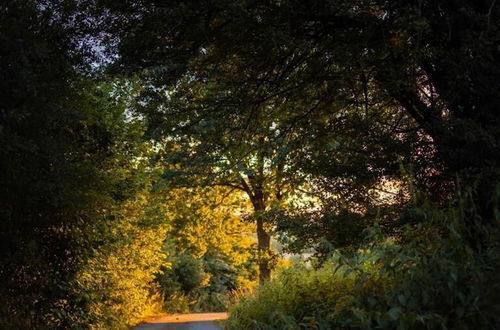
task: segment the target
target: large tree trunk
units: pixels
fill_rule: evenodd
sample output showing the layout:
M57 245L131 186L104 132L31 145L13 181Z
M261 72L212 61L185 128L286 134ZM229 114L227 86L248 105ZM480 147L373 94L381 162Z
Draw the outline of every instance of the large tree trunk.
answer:
M269 259L271 248L271 236L266 231L264 227L265 221L264 214L263 214L266 208L266 200L263 189L262 180L262 174L257 180L255 176L249 176L249 184L241 176L241 184L243 189L248 195L251 201L253 208L253 214L256 221L256 227L258 243L257 245L259 254L259 281L261 285L270 279L271 271L271 264Z
M265 231L264 226L264 220L262 216L258 215L257 218L257 233L259 254L264 257L260 258L259 263L259 282L261 285L270 279L271 269L268 256L271 246L270 241L271 243L271 238L269 234Z
M261 285L270 279L271 271L271 267L269 258L269 254L271 246L271 238L269 234L265 231L264 225L265 221L263 213L265 210L265 200L261 189L257 189L254 195L252 202L254 210L254 214L256 218L256 226L258 243L259 261L259 281Z

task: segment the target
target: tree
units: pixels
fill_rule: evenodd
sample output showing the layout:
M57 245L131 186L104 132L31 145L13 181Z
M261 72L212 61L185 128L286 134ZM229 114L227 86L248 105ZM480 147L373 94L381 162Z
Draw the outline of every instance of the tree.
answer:
M230 61L240 76L233 78L232 85L252 90L252 101L257 102L269 94L284 95L288 98L301 97L300 89L309 84L319 91L326 80L336 85L330 89L337 92L336 96L325 99L325 94L318 94L315 100L329 103L333 105L347 96L340 93L348 80L363 81L363 77L370 76L374 79L370 91L378 90L383 92L413 119L416 127L434 145L433 173L441 172L441 186L445 187L458 174L470 181L479 176L480 194L477 199L483 206L485 218L492 215L487 212L493 185L498 179L497 167L499 117L494 110L498 96L498 78L500 74L497 45L499 40L498 25L500 10L494 1L477 1L472 4L461 0L447 1L315 1L306 3L299 1L277 1L266 3L247 1L211 1L183 3L167 2L142 4L135 7L110 5L111 9L126 17L136 17L116 28L120 39L121 69L165 67L156 83L170 83L187 70L193 69L193 60L219 65L196 66L196 73L212 81L222 78L216 68ZM239 93L226 96L235 99ZM425 162L431 160L426 153Z
M157 188L165 200L166 214L170 228L165 239L164 248L169 256L167 260L170 264L162 267L162 273L156 276L165 300L165 307L170 312L203 311L207 312L224 311L228 307L230 294L236 290L240 291L247 290L255 284L258 276L255 249L255 238L250 235L253 229L252 223L244 220L239 214L249 207L248 202L241 193L237 194L224 187L209 187L175 188L164 186L160 182Z
M279 136L281 124L279 117L272 117L264 111L274 106L264 103L254 107L253 115L249 118L244 110L240 116L236 111L228 117L227 109L232 109L233 105L224 104L222 98L225 90L223 86L216 84L208 85L193 75L188 75L176 88L165 92L166 98L151 98L148 90L145 91L142 99L138 102L141 106L139 111L148 115L153 133L158 138L174 145L175 152L169 152L166 160L167 168L166 177L170 178L174 175L180 178L183 184L196 185L222 186L245 193L251 203L253 210L252 217L256 224L258 246L261 256L259 263L261 283L269 278L274 258L271 248L271 240L269 224L264 214L272 205L283 204L293 191L293 187L300 183L300 175L292 171L289 163L292 159L294 144L297 144L297 132L290 131L287 136ZM237 107L249 107L240 98Z
M113 328L131 324L147 310L154 290L153 273L158 271L164 259L161 246L165 230L158 204L149 189L156 172L148 164L150 148L143 138L144 127L141 121L127 113L127 104L133 89L129 84L105 83L102 76L90 76L73 35L59 19L57 11L34 1L8 1L0 3L0 77L0 144L0 314L0 328L85 328L92 326Z
M318 47L315 40L289 35L298 31L286 29L288 23L282 22L285 8L277 3L264 6L241 3L221 3L215 4L178 5L172 4L142 4L133 8L110 5L118 14L130 17L130 11L139 13L136 21L120 30L122 41L119 50L122 58L114 67L136 72L137 65L147 69L141 73L148 87L139 103L142 113L146 113L155 133L181 143L182 152L188 153L179 158L188 159L192 172L209 179L210 184L222 184L245 192L253 204L260 247L263 251L269 250L270 238L264 227L266 220L262 217L269 205L284 200L284 188L298 187L304 180L304 167L297 166L307 155L306 146L319 145L318 141L332 142L331 133L320 126L346 128L344 121L364 118L365 123L389 118L387 125L401 125L384 131L393 131L387 140L395 141L394 130L408 128L407 119L398 110L387 116L387 110L396 108L384 92L374 92L374 77L365 61L347 62L358 49L346 48L344 44L334 45L339 54ZM349 143L356 139L356 131L349 129L350 138L340 138L345 151L363 147L363 143ZM268 277L269 267L263 259L261 270L264 279ZM373 185L383 177L380 170L369 183ZM165 26L161 21L180 20L176 26ZM393 158L390 171L393 176L398 167ZM377 122L357 129L375 128ZM348 114L362 111L366 114L355 116ZM364 190L357 185L357 197ZM348 6L338 5L339 9L348 10ZM241 27L249 31L245 34L240 34ZM383 115L373 117L377 110ZM153 41L143 36L155 36ZM352 32L345 39L354 37Z
M87 152L98 158L94 150L107 144L98 126L87 126L79 120L80 109L74 100L81 99L78 91L71 87L80 83L72 67L78 60L64 51L64 46L72 48L67 35L48 22L49 18L38 11L35 5L28 1L11 1L0 4L1 40L0 89L2 104L0 111L0 139L2 146L0 153L0 224L1 260L0 275L1 281L0 322L3 327L29 327L34 324L57 324L51 310L59 310L56 302L68 296L66 283L79 266L79 250L73 249L71 233L65 230L73 220L77 222L79 205L83 201L75 193L75 186L80 185L80 191L87 190L91 181L78 178L94 178L95 171L89 167L83 155Z

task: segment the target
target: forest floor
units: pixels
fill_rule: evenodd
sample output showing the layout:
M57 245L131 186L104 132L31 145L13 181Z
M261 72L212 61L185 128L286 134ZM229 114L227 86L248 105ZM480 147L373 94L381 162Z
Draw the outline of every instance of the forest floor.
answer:
M147 320L143 323L133 328L133 330L154 330L177 329L202 330L219 330L223 328L216 321L227 319L228 315L227 313L193 313L191 314L185 314L165 315L157 316Z

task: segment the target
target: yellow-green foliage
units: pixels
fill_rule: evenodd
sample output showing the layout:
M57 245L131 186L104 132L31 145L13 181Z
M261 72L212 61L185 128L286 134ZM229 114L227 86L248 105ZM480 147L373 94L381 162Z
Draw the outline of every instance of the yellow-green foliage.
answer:
M113 239L108 239L106 243L96 250L76 280L81 291L80 294L88 299L88 312L91 319L90 327L94 329L125 328L129 325L137 323L142 317L153 312L152 308L157 306L158 295L155 290L154 276L164 262L166 256L161 249L167 229L165 222L150 223L153 215L147 212L148 196L140 196L135 200L128 202L112 221L112 226L108 234Z
M167 219L173 225L170 234L170 241L183 252L188 250L193 256L201 257L212 247L217 247L218 251L230 257L232 262L239 264L244 263L250 256L250 252L245 250L255 241L244 232L253 232L253 225L242 221L241 212L248 209L248 203L242 196L226 188L218 187L219 188L176 189L168 192L165 197L167 201Z
M248 207L247 202L241 195L226 188L218 187L200 188L180 188L167 191L165 195L166 205L166 216L171 227L167 234L165 250L168 251L171 267L163 267L163 273L157 276L157 280L161 287L161 292L164 296L166 309L171 312L200 311L223 311L230 300L228 294L233 290L250 288L255 284L257 272L255 261L255 239L247 233L254 231L253 225L242 220L241 212Z
M75 326L97 329L110 329L125 328L136 323L144 316L153 312L159 305L159 296L154 279L155 275L165 263L166 254L161 248L169 226L164 214L165 206L161 196L154 192L152 182L157 176L156 170L152 167L148 160L152 152L151 145L143 140L144 124L138 119L124 119L129 85L101 85L102 92L112 99L105 112L98 107L93 115L117 139L109 147L114 155L98 163L99 186L93 188L95 202L88 208L86 221L82 221L81 226L77 227L73 235L85 248L80 267L69 284L72 293L80 303L81 318ZM82 194L81 200L88 197Z

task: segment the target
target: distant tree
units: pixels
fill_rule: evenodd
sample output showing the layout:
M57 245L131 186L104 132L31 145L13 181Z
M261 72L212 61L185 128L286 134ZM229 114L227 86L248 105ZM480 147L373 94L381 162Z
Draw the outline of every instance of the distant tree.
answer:
M165 300L165 306L170 312L197 311L224 311L228 304L228 294L234 290L246 290L254 285L258 277L258 271L256 262L255 239L251 234L253 227L251 222L245 221L240 214L250 207L242 193L236 194L230 188L216 187L170 188L167 183L166 191L159 188L165 202L166 214L170 227L165 239L164 248L169 256L167 260L169 264L164 266L161 273L157 274L157 280Z

